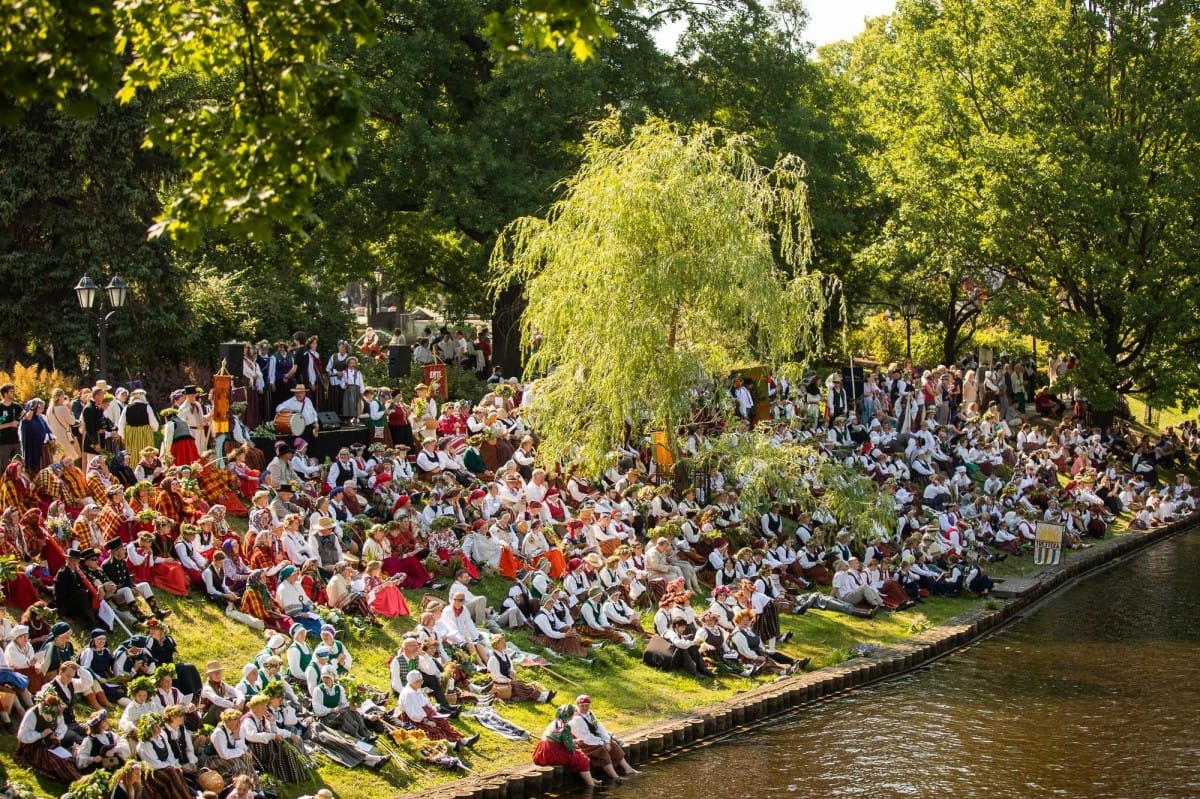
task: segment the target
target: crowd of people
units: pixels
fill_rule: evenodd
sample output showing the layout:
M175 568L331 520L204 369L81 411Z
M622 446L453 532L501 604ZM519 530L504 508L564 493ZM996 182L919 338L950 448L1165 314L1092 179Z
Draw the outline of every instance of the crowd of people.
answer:
M522 679L516 668L544 657L590 660L606 644L635 650L649 666L710 678L790 675L808 663L787 654L780 618L816 610L871 618L943 596L990 593L989 562L1030 552L1039 524L1057 524L1068 547L1103 536L1117 514L1130 514L1134 527L1164 524L1196 510L1185 474L1200 445L1200 434L1191 422L1150 441L1119 425L1093 429L1065 403L1061 422L1025 413L1024 397L1038 392L1011 368L892 366L848 391L840 374L754 386L739 377L722 396L730 413L681 431L682 459L668 474L638 440L614 452L609 468L599 474L537 457L537 431L525 413L538 386L494 376L479 401L442 403L423 385L408 404L398 394L362 384L347 344L323 364L314 337L303 337L306 355L260 363L248 350L243 381L252 394L233 425L258 408L341 402L387 432L322 464L306 458L303 435L262 454L245 438L219 457L211 451L201 388L187 385L156 415L142 390L111 389L104 381L71 397L56 389L48 412L38 398L17 404L12 385L0 386L0 553L11 564L0 583L18 618L0 620L0 722L16 730L18 764L67 784L100 767L128 778L133 763L146 796L187 799L214 773L229 790L257 791L260 773L290 784L307 780L317 750L349 768L385 762L370 746L395 730L415 730L449 750L469 749L480 734L463 732L463 703L554 702L556 692ZM877 482L891 521L862 530L821 503L803 507L782 493L764 508L745 507L737 480L703 458L714 439L748 427ZM262 631L265 647L246 663L189 663L173 641L162 593L211 601L230 620ZM557 708L534 753L535 761L618 779L633 775L616 738L592 715L588 696ZM356 688L384 678L356 673L346 631L391 623L400 617L407 631L386 675L389 690L365 696ZM487 361L448 331L416 347L449 356L461 368L486 371ZM479 579L503 577L503 595L476 593ZM1159 468L1179 472L1168 484L1160 481Z

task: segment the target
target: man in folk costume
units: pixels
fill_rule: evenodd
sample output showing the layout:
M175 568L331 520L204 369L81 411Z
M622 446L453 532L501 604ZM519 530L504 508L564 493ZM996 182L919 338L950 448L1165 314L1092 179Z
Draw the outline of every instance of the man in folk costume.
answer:
M186 461L176 460L177 465L187 465L199 459L199 454L207 449L209 413L204 407L201 396L201 389L195 385L186 385L183 390L183 395L177 408L178 418L186 424L194 440L197 452L195 458Z
M96 610L99 604L98 590L82 572L80 566L82 553L77 549L71 548L66 554L66 563L55 576L54 586L55 606L63 616L76 619L89 629L101 626Z
M104 548L109 552L109 556L101 568L108 581L117 587L113 597L118 606L133 614L140 622L149 618L138 608L136 597L141 596L147 603L154 614L160 619L170 615L171 611L160 608L152 592L151 587L147 581L135 582L127 563L128 554L125 546L119 538L109 539Z
M299 414L304 423L304 430L301 436L310 446L318 434L318 417L316 407L308 395L308 389L304 384L298 384L291 389L292 396L279 404L277 411L288 411Z

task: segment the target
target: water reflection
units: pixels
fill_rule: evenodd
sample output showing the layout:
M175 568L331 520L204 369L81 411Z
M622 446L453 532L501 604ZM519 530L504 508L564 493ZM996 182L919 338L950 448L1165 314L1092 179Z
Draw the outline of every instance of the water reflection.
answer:
M1181 799L1200 796L1200 740L1195 719L1200 689L1200 535L1193 533L1163 543L1087 580L980 646L914 674L805 711L792 721L646 769L646 776L612 789L611 794L650 799L678 799L696 793L730 799L792 795L822 797L1106 797Z

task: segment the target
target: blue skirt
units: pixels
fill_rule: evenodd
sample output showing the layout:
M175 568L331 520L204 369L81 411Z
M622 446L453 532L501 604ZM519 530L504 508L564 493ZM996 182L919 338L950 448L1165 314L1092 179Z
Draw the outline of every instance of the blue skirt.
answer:
M14 687L19 691L23 691L27 689L29 684L28 678L24 675L10 669L4 668L0 668L0 685L8 685Z

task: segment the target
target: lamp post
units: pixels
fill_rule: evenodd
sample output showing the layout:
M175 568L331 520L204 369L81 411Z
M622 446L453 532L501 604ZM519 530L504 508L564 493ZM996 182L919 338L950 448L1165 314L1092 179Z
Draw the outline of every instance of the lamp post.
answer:
M74 288L80 307L97 318L99 330L99 379L107 379L107 324L112 315L125 304L127 293L127 285L120 276L114 276L108 285L101 291L88 275L84 275ZM103 296L107 295L107 309Z
M915 316L917 311L915 300L906 297L900 300L897 306L905 323L906 341L906 358L911 364L911 320Z

